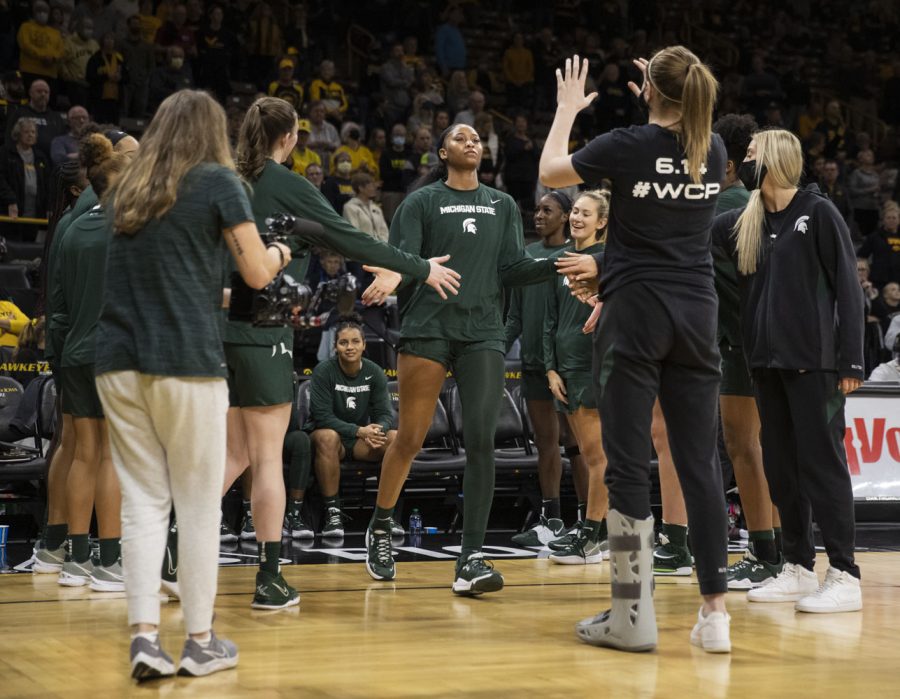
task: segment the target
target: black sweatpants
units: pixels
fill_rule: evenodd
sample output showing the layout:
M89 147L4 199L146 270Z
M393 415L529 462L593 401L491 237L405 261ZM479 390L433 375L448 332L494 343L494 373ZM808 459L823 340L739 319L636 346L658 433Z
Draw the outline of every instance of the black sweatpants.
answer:
M608 461L605 480L609 490L610 507L632 518L644 519L651 515L650 496L651 425L653 404L658 395L666 421L670 446L687 508L693 552L702 594L724 593L727 589L725 573L727 564L727 518L721 470L717 455L717 412L720 377L720 357L716 340L717 298L711 283L707 289L683 285L634 282L614 292L605 302L594 336L594 378L603 429L603 443Z
M831 566L859 578L861 574L854 560L855 526L853 494L844 444L845 423L844 408L845 401L836 372L771 369L753 369L754 389L761 420L761 440L765 472L772 500L780 512L785 561L813 570L815 557L812 521L814 515L821 532Z

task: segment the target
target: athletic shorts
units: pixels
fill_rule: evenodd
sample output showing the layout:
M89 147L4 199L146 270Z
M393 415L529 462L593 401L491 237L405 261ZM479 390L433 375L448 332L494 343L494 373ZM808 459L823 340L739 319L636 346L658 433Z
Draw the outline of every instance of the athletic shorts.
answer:
M469 353L488 350L497 351L505 355L505 341L501 340L467 341L453 341L436 338L404 338L400 340L399 352L416 356L438 362L449 369L456 360Z
M571 414L580 408L596 410L597 404L593 382L593 377L589 372L561 375L566 387L567 404L560 402L554 398L554 404L556 411Z
M521 389L522 397L526 400L553 401L553 395L549 388L548 380L545 372L538 370L522 370L522 376Z
M732 346L724 343L719 346L722 358L721 366L722 378L720 386L720 395L726 395L748 397L754 397L751 375L741 346Z
M62 409L64 413L69 414L76 418L103 418L104 414L101 402L96 388L93 363L77 366L60 368L62 379Z
M274 345L262 346L225 343L224 347L228 373L229 403L230 407L252 407L278 405L293 402L293 360L291 351Z

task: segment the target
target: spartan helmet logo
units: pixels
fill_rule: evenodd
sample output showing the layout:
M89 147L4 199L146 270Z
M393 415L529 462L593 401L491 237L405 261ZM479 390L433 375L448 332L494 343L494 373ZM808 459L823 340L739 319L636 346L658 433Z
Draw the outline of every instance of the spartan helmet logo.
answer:
M469 233L473 234L473 235L477 233L476 220L475 218L468 218L463 221L463 229L465 233Z
M810 217L807 214L798 218L795 223L794 227L794 231L798 231L804 234L808 231L808 227L807 222Z
M346 399L346 408L349 410L355 410L357 406L356 396L348 396Z

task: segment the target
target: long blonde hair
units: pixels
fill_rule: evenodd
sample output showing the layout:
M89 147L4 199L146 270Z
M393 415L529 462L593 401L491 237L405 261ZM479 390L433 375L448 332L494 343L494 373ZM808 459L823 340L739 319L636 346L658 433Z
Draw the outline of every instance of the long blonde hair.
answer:
M660 50L650 60L647 67L647 79L659 95L663 107L681 113L680 126L682 140L688 163L688 171L693 183L698 184L702 181L702 170L706 163L711 141L713 111L720 85L708 67L690 50L682 46L671 46Z
M171 209L176 200L179 186L185 175L198 164L208 162L235 169L227 136L227 120L223 109L206 91L182 90L171 95L162 102L146 131L133 161L121 176L111 195L115 211L114 224L116 232L131 235L135 234L151 220L160 218Z
M756 177L758 182L763 167L766 171L765 178L778 188L783 189L797 188L803 169L802 147L798 138L791 132L781 129L772 129L758 132L754 135L755 149ZM739 271L746 275L755 273L762 248L765 219L765 210L759 186L751 194L747 205L735 224L734 231Z
M611 195L608 190L594 189L596 190L586 190L579 193L573 201L573 206L579 199L586 198L594 202L596 207L598 220L607 220L606 225L596 231L594 235L595 243L605 243L607 237Z

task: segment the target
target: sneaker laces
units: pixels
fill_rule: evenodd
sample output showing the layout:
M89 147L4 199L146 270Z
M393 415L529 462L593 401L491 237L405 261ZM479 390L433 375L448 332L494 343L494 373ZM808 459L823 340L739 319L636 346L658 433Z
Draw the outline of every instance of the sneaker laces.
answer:
M326 520L326 527L341 527L345 521L350 519L348 515L345 515L339 508L328 508L328 516Z
M377 560L381 563L386 565L390 562L391 556L391 543L389 533L377 533L373 531L371 536L374 540Z
M464 569L468 567L471 573L487 572L491 572L494 570L494 566L491 561L484 559L483 552L478 552L470 555L466 560L462 567Z

